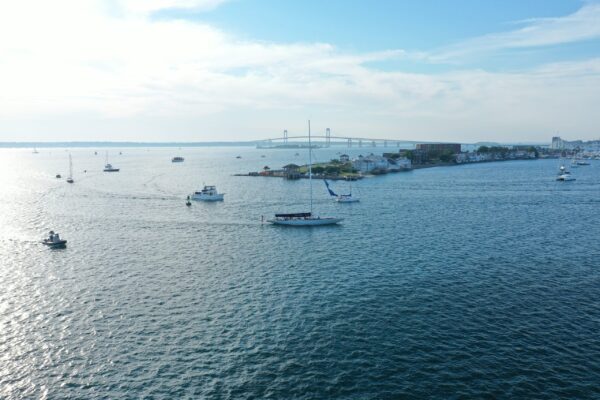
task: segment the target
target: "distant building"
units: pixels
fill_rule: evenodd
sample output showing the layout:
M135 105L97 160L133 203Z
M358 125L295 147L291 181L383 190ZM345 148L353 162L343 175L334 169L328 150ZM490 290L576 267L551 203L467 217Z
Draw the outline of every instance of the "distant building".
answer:
M427 143L423 144L417 144L416 147L417 150L421 150L429 154L441 154L446 152L450 152L453 154L457 154L461 152L461 144L457 143Z
M283 168L284 174L284 178L287 179L300 179L300 175L299 168L301 168L297 165L292 163L292 164L285 165Z
M405 157L401 157L401 158L392 159L388 159L389 165L388 169L393 172L396 171L404 171L412 169L412 165L411 160Z
M568 141L564 140L557 136L552 138L551 149L570 150L595 151L600 151L600 140L584 141L580 140L572 141Z
M341 154L339 158L340 162L345 163L350 161L350 157L346 154Z
M390 166L388 159L382 156L378 156L373 154L364 157L361 155L352 161L353 168L358 171L362 173L367 173L372 172L375 170L387 170Z

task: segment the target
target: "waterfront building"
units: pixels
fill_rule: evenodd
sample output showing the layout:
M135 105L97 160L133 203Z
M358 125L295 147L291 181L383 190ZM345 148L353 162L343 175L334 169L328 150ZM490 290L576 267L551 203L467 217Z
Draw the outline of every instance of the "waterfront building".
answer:
M283 168L284 176L285 179L300 179L300 175L299 168L301 168L297 165L292 163L292 164L285 165Z
M341 154L339 158L340 162L345 163L350 161L350 159L349 155L345 154Z
M401 157L401 158L392 159L388 159L389 165L388 170L392 172L405 171L410 170L412 169L412 165L411 160L405 157Z
M371 154L367 156L361 155L357 158L352 161L352 165L354 169L362 173L368 173L372 172L376 170L388 170L390 164L387 158Z
M552 138L552 142L550 148L557 150L578 150L592 152L596 151L600 151L600 140L582 141L583 140L568 141L564 140L557 136Z
M461 152L461 144L457 143L426 143L422 144L417 144L416 147L417 150L421 150L429 154L439 154L446 153L457 154Z

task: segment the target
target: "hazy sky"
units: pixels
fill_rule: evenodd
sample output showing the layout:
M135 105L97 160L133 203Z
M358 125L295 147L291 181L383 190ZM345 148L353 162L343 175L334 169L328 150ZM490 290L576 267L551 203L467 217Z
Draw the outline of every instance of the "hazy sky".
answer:
M548 141L557 131L566 138L600 138L600 2L567 0L447 0L390 1L328 0L283 1L279 0L9 0L0 2L0 141L71 140L195 141L218 140L246 140L280 136L284 128L292 134L305 132L309 117L316 133L330 127L334 135L426 140L493 141Z

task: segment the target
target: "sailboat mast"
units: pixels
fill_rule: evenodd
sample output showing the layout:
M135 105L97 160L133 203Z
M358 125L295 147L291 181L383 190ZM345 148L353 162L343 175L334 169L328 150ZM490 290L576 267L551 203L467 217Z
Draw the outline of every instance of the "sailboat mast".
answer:
M69 176L71 179L73 174L72 171L72 157L70 153L69 156Z
M310 211L312 215L313 204L312 181L312 151L311 140L310 119L308 122L309 143L309 176L310 196Z

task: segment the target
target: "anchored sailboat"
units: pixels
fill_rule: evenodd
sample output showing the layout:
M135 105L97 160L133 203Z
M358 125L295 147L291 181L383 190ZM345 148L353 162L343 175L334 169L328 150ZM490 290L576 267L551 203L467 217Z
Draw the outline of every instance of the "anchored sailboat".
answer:
M308 151L309 151L309 167L308 172L309 176L310 198L310 212L295 213L279 214L275 214L275 218L267 221L273 224L289 226L316 226L337 224L344 219L340 218L313 216L312 172L312 149L311 140L310 121L308 121L309 141Z
M353 196L351 190L351 186L350 188L350 192L347 194L336 194L330 187L328 182L324 179L325 184L330 195L334 198L336 202L344 203L348 203L359 202L359 198Z
M106 164L103 171L106 172L119 172L119 168L116 168L111 165L108 160L108 150L106 153Z
M72 157L70 153L69 155L69 175L67 179L65 180L69 183L74 183L73 174L72 161Z

